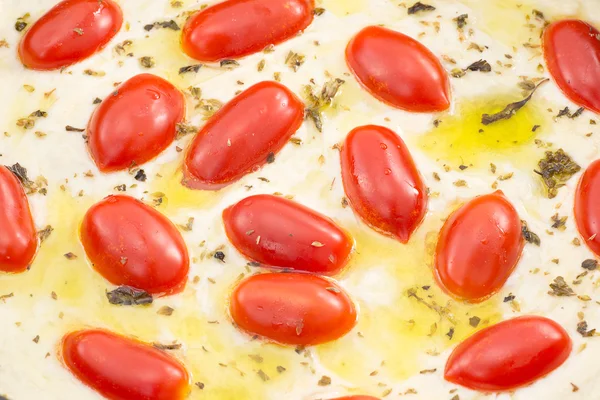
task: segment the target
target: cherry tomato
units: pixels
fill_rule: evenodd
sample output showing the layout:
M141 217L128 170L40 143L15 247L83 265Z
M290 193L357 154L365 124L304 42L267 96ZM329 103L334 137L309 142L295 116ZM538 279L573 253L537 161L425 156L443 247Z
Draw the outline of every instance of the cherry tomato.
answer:
M15 273L25 271L30 265L36 253L38 244L36 231L28 200L19 181L8 168L0 165L0 271Z
M447 381L479 391L507 391L529 384L556 369L569 357L572 347L572 342L566 331L557 323L549 319L536 316L524 316L501 322L477 332L457 346L450 356L446 364L444 376Z
M64 336L62 343L62 357L66 365L77 378L107 398L117 400L178 400L186 398L189 392L189 375L185 368L178 360L164 352L148 344L107 331L96 329L91 329L72 332Z
M264 81L253 86L240 94L220 109L204 126L193 140L186 153L184 165L184 185L196 189L219 189L239 179L246 174L257 170L267 162L273 162L275 154L286 144L303 122L304 105L288 88L276 82Z
M596 160L589 166L583 174L578 184L575 194L574 213L578 230L587 246L596 254L600 256L600 202L597 200L600 199L600 160Z
M346 49L346 59L348 66L362 86L375 97L391 106L413 112L435 112L447 110L450 105L450 87L448 75L437 58L422 44L406 35L378 26L368 26L359 32L349 43Z
M184 118L185 104L183 94L169 82L157 76L149 74L140 74L126 81L114 92L103 100L92 116L87 129L90 152L98 167L103 172L108 172L126 169L134 165L140 165L155 157L167 147L176 138L176 127Z
M269 195L257 195L246 198L223 211L223 218L228 238L237 249L249 259L271 266L325 274L334 274L346 265L353 247L353 239L330 219L300 204L281 197Z
M516 210L500 190L493 193L476 197L451 214L444 224L439 236L435 257L435 269L438 281L443 288L455 297L472 302L482 301L496 292L503 286L517 264L524 246L520 220Z
M112 0L63 0L53 7L37 21L31 27L24 35L19 46L19 55L22 62L27 68L38 70L51 70L65 67L84 60L105 47L121 28L123 17L120 7Z
M341 152L342 175L345 192L352 207L362 220L374 229L388 236L394 237L403 243L407 242L424 217L427 207L427 199L426 188L409 152L401 138L392 131L384 127L372 125L357 127L348 134Z
M251 276L245 279L236 287L231 296L230 309L231 316L238 327L252 334L260 335L283 344L296 345L316 345L337 339L350 331L356 323L356 310L352 301L345 291L332 281L313 275L302 273L269 273Z
M562 20L550 24L545 30L543 37L543 49L546 62L549 71L554 80L561 90L571 101L592 111L600 114L600 39L600 33L597 29L585 22L578 20Z
M185 53L198 60L210 62L226 59L234 59L261 51L269 45L283 42L295 36L312 23L314 12L314 0L231 0L218 3L199 12L190 17L183 29L182 40L182 46Z
M115 285L126 285L140 289L152 294L171 294L181 291L186 283L189 266L189 260L187 248L181 235L175 226L165 217L156 210L129 196L118 195L108 197L92 206L85 215L81 227L81 238L83 246L94 268L105 278Z

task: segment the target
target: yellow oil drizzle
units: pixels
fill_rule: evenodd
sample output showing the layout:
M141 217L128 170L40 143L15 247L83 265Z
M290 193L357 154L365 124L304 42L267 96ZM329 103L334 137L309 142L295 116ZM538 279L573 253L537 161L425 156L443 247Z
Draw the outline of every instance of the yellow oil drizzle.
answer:
M406 246L376 233L365 227L354 227L352 232L356 240L356 254L342 279L349 286L360 287L369 284L368 272L375 268L379 277L375 286L371 288L376 293L380 291L387 293L385 303L359 301L360 315L356 330L339 340L319 347L317 351L321 362L335 373L371 393L381 394L384 390L379 382L398 382L426 369L423 361L453 346L479 329L499 321L502 317L497 296L478 304L470 304L455 300L441 291L434 280L432 270L432 259L438 232L442 222L439 216L428 215L426 222ZM472 317L478 317L480 321L476 328L468 321ZM382 273L389 278L389 282L382 278ZM413 290L418 298L410 295Z
M222 191L193 190L181 184L183 176L181 164L182 160L163 165L157 176L153 181L150 187L148 200L153 200L161 198L160 203L157 208L162 212L168 215L172 215L178 210L186 208L211 208L222 196Z
M357 13L363 11L367 6L368 2L365 0L322 0L321 4L320 6L340 17L343 16Z
M520 46L531 38L536 39L539 43L539 29L533 29L527 26L529 22L525 16L531 16L534 7L529 0L490 0L486 1L472 0L459 0L471 9L470 14L470 23L476 22L476 27L489 35L493 38L507 45L514 46Z
M485 126L481 122L481 116L485 113L492 114L501 110L508 104L522 99L522 97L507 95L479 98L459 103L454 115L440 116L438 127L417 138L417 145L433 158L450 163L455 166L461 164L487 168L492 161L508 160L517 165L528 165L536 161L536 157L531 157L537 150L533 143L535 138L543 133L549 121L548 113L541 108L534 98L511 118L507 120L501 120ZM535 125L540 125L534 131Z

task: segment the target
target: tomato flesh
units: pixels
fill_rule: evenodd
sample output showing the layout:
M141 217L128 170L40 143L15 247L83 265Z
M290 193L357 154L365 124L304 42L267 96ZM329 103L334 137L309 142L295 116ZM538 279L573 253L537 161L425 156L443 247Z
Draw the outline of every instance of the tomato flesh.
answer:
M477 332L456 347L447 361L444 374L445 380L472 389L482 391L508 391L531 383L555 370L569 357L572 347L572 342L566 331L557 323L547 318L535 316L524 316L501 322Z
M106 279L116 285L125 285L140 289L152 294L171 294L181 291L185 285L189 268L189 260L187 248L181 235L175 226L167 218L151 207L129 196L118 195L108 197L92 206L85 215L81 227L81 238L84 249L94 268Z
M353 239L330 219L298 203L278 196L266 195L257 195L246 198L223 211L223 218L227 235L232 244L245 256L254 261L271 266L324 274L334 274L347 264L353 245Z
M596 113L600 113L600 39L600 31L586 22L579 20L562 20L550 24L545 30L543 37L543 49L546 62L549 71L554 80L564 94L572 101Z
M238 327L252 334L256 334L273 340L282 344L297 345L313 345L323 343L337 339L349 332L356 324L356 309L352 301L345 291L332 281L313 275L302 273L269 273L248 277L238 284L231 295L230 310L231 316Z
M176 359L168 354L149 345L108 331L95 329L70 332L62 340L62 357L65 364L78 379L98 392L104 397L115 400L178 400L186 398L189 392L189 374L183 365Z
M457 298L473 302L482 301L498 291L504 284L517 264L524 246L520 220L516 210L500 190L493 193L476 197L451 214L444 224L440 233L435 255L435 270L437 279L442 288Z
M382 126L368 125L356 128L348 134L341 152L342 175L345 192L352 207L364 222L379 232L405 243L424 218L427 208L427 195L425 185L409 152L401 138L392 131Z
M185 111L184 95L169 82L157 76L149 74L140 74L126 81L114 92L105 98L93 114L87 127L89 151L101 172L108 172L121 170L145 163L158 155L175 139L177 124L183 120Z
M584 242L596 255L600 256L600 216L600 202L597 200L600 199L600 160L596 160L587 168L580 179L575 193L574 212L576 222L578 230Z
M260 166L272 161L277 153L302 124L304 112L304 105L288 88L276 82L264 81L253 86L240 94L220 109L207 123L194 138L187 151L183 167L184 175L183 184L191 188L217 190L238 180L247 173L258 170Z
M17 177L7 168L0 165L0 271L12 273L23 272L29 267L36 253L38 245L36 230L27 197Z
M19 44L19 55L22 62L27 68L38 70L51 70L65 67L84 60L105 47L121 28L123 20L122 10L113 0L63 0L53 7L28 29Z
M359 32L348 44L346 50L346 61L349 67L361 85L373 96L391 106L413 112L437 112L447 110L450 105L450 87L448 75L437 58L422 44L406 35L378 26L368 26Z
M234 59L261 51L269 45L283 42L295 36L312 23L314 12L314 0L230 0L218 3L201 11L190 17L183 29L182 38L182 46L185 53L191 57L201 61L209 62L227 59Z

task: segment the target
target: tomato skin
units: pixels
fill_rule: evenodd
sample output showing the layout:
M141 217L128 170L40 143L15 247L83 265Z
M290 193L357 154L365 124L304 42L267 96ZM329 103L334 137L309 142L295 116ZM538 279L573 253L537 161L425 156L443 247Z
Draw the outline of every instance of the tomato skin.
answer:
M504 284L517 264L524 246L520 220L516 210L500 190L493 193L476 197L451 214L442 227L439 237L435 255L435 267L436 277L441 287L455 297L472 302L482 301L498 291Z
M32 25L22 38L19 47L19 55L22 62L27 68L38 70L51 70L65 67L84 60L105 47L121 28L123 20L122 10L113 0L63 0L51 9Z
M597 38L600 33L596 28L581 20L562 20L552 23L546 27L543 37L543 47L544 55L549 72L565 96L575 103L597 113L600 113L600 42Z
M27 197L17 177L7 168L0 165L0 271L14 273L23 272L28 268L35 256L38 245L37 234Z
M362 86L373 96L391 106L413 112L437 112L447 110L450 105L450 85L448 75L435 55L421 43L401 33L377 26L368 26L352 38L346 49L346 61L348 66Z
M557 323L547 318L535 316L524 316L501 322L484 329L472 335L457 346L449 357L445 367L444 378L448 381L472 389L482 391L507 391L529 384L556 369L568 358L572 349L572 342L566 331Z
M311 24L314 14L314 0L231 0L224 2L218 3L199 12L189 18L183 29L182 38L183 51L192 58L202 61L209 62L238 58L261 51L269 45L283 42L295 36Z
M183 365L176 359L163 351L159 350L148 344L104 330L96 329L91 329L72 332L64 336L62 343L62 357L65 364L78 379L98 392L103 396L112 400L177 400L186 398L189 391L189 374Z
M140 165L154 158L175 140L177 124L183 120L185 112L185 101L182 93L169 82L153 74L139 74L121 84L115 92L105 98L92 115L87 128L89 151L100 171L109 172L126 169L134 165Z
M245 198L236 204L224 210L223 217L226 233L231 243L247 258L269 266L285 268L329 275L334 274L346 265L353 247L353 239L329 218L293 201L278 196L268 195L258 195Z
M241 281L232 293L230 304L230 313L238 327L252 334L256 334L273 340L282 344L295 345L316 345L337 339L350 331L356 323L356 309L353 302L343 289L330 280L309 274L291 272L293 273L270 273L251 276Z
M352 207L364 222L382 234L395 238L403 243L407 242L426 214L428 200L425 185L409 152L401 138L392 131L382 126L368 125L355 128L347 136L341 152L342 175L345 192Z
M578 230L585 243L595 254L600 256L600 225L600 205L598 201L600 194L600 160L597 160L590 164L583 174L580 179L575 193L574 210L574 214Z
M84 217L80 230L82 244L94 268L106 279L116 285L126 285L141 289L152 294L170 294L180 292L186 284L189 267L189 260L187 248L181 235L173 223L153 208L129 196L111 195L91 207Z
M270 153L276 154L299 128L303 121L304 105L288 88L276 82L264 81L251 87L237 96L221 108L207 123L194 138L186 153L183 170L184 174L183 184L191 188L217 190L238 180L247 173L254 171L266 163Z

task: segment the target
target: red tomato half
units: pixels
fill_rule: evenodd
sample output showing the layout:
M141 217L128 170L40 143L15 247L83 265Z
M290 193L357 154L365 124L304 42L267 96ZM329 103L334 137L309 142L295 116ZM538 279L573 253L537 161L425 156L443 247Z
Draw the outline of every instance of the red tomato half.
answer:
M353 239L330 219L298 203L277 196L267 195L257 195L246 198L223 211L223 218L227 235L232 244L244 255L250 259L266 265L318 273L334 274L347 264L353 245Z
M190 17L183 29L182 44L184 52L194 59L208 62L226 59L233 59L258 52L272 44L278 44L291 38L310 25L313 19L314 0L228 0L209 7Z
M357 316L355 306L345 291L332 281L313 275L301 273L269 273L249 277L242 281L232 293L230 307L231 316L238 327L252 334L260 335L283 344L298 345L315 345L337 339L349 332L355 325Z
M548 69L554 80L564 94L572 101L596 113L600 113L600 39L600 33L597 29L585 22L578 20L562 20L550 24L546 29L543 36L543 50Z
M446 364L444 376L447 381L479 391L507 391L529 384L558 368L569 357L572 347L572 342L566 331L558 324L550 319L534 316L524 316L501 322L476 333L458 345L451 354Z
M575 194L574 213L578 230L583 239L586 244L596 255L600 256L600 164L600 160L596 160L589 166L583 174L578 184Z
M87 128L89 151L101 172L108 172L126 169L134 165L140 165L155 157L167 147L176 138L176 126L184 119L185 105L183 94L169 82L157 76L149 74L140 74L126 81L114 92L103 100L92 116Z
M181 291L186 283L189 266L189 260L187 248L181 235L175 226L167 218L151 207L131 197L119 195L108 197L92 206L85 215L81 227L81 240L87 255L95 269L105 278L115 285L126 285L141 289L152 294L171 294Z
M277 82L263 81L251 87L237 96L218 111L198 133L188 148L184 163L184 184L190 188L216 190L236 181L249 172L256 171L261 166L270 161L302 124L305 105L287 88Z
M121 28L123 17L120 7L112 0L63 0L41 17L24 35L19 46L19 55L22 62L27 68L38 70L51 70L65 67L83 60L105 47Z
M424 217L427 207L427 199L426 188L409 152L401 138L392 131L384 127L371 125L356 128L350 132L345 141L341 154L342 175L345 192L353 209L366 223L379 232L397 239L403 243L407 242Z
M435 269L438 281L443 288L455 297L472 302L482 301L496 292L503 286L517 264L524 246L520 220L516 210L500 190L493 193L476 197L451 214L444 224L439 236L435 257Z
M413 112L435 112L447 110L450 105L450 87L448 75L437 58L422 44L406 35L378 26L369 26L360 31L349 43L346 49L346 60L349 67L363 87L378 99L394 107Z
M178 360L164 352L144 343L105 330L93 329L73 332L68 334L63 338L62 347L62 356L65 364L78 379L95 390L108 399L117 400L178 400L186 398L189 392L189 375L185 368Z
M28 200L19 181L13 173L4 166L0 166L0 271L14 273L26 271L35 256L38 244L36 231Z

